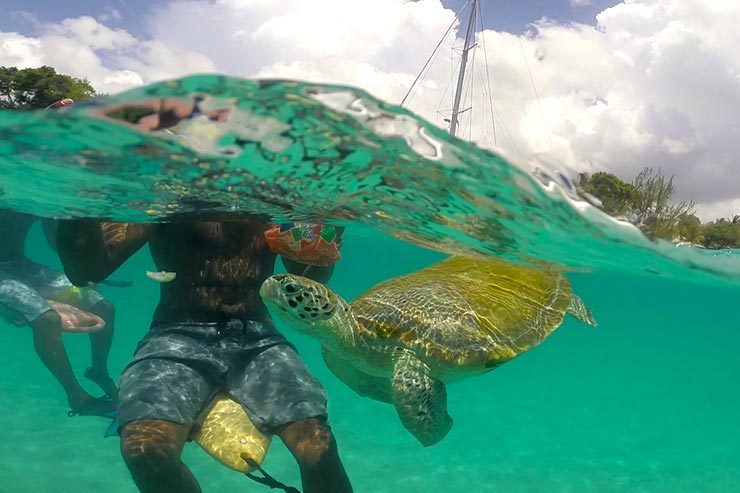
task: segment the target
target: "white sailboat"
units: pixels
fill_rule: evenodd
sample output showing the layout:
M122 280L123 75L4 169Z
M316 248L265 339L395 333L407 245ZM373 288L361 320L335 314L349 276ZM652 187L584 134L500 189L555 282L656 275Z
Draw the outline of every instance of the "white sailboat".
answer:
M492 142L494 148L500 149L497 134L497 127L503 130L509 152L520 154L516 141L495 107L489 65L488 54L485 41L486 35L479 36L480 44L476 41L476 34L481 34L484 28L482 22L482 0L466 0L453 21L432 52L400 103L401 107L407 105L454 27L467 13L467 22L465 29L464 44L460 52L459 67L451 111L438 111L445 123L449 124L448 130L451 135L461 137L461 115L467 114L467 128L470 132L467 136L467 140L474 140L483 147L489 147ZM477 87L482 91L483 104L478 108L489 113L481 119L482 134L474 138L472 134L473 93L474 77L469 72L472 64L475 70L475 52L476 48L482 48L484 69L479 75L481 84ZM529 62L527 61L520 38L519 44L533 90L533 96L537 99L542 114L542 109ZM488 134L492 136L492 141L486 142ZM547 128L543 114L543 126Z
M478 46L475 42L476 24L481 17L481 0L467 0L458 13L450 26L427 60L420 72L408 90L400 104L403 107L410 99L415 89L439 51L455 24L460 20L461 16L469 6L468 20L465 31L464 45L462 49L451 114L443 120L449 124L449 132L452 136L456 136L460 127L460 115L472 111L472 105L462 108L464 87L470 52ZM495 139L495 122L492 117L491 124ZM490 79L487 79L489 94L491 98L490 87ZM486 69L488 64L486 55Z

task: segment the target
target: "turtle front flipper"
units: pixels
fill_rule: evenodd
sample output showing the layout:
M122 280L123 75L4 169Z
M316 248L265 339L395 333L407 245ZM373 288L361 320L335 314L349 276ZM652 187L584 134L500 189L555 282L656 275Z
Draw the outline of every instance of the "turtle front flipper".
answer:
M412 352L408 350L399 348L395 362L392 380L392 393L393 401L400 419L405 428L425 446L431 446L443 439L451 429L453 421L447 412L447 397L445 385L432 377L429 367Z
M577 295L573 294L572 295L570 303L567 309L567 313L583 323L596 327L598 324L591 311Z
M387 403L393 403L391 392L391 384L388 378L385 378L372 376L355 368L349 361L339 356L322 346L322 355L327 366L332 373L341 381L355 392L361 396Z

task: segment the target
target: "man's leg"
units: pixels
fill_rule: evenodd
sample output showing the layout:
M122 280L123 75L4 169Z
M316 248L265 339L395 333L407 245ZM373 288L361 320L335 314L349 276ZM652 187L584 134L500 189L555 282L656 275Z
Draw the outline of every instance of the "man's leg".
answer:
M336 441L325 419L321 418L313 418L289 424L276 431L295 458L299 465L304 493L345 493L352 492L352 487L339 457Z
M200 493L201 489L190 471L181 460L180 456L189 433L189 426L158 420L142 420L126 424L121 431L121 452L136 485L142 493Z
M54 310L48 310L30 323L33 331L34 347L40 359L62 386L67 395L68 401L72 409L78 409L94 399L81 387L74 374L71 366L62 339L61 318Z
M110 397L114 399L117 398L118 390L114 382L109 375L108 360L114 333L115 309L113 305L110 301L103 299L87 310L101 317L106 324L104 329L90 334L91 354L91 366L84 375L93 381Z
M108 357L113 339L113 327L115 320L115 309L110 301L106 300L103 295L91 288L80 288L73 286L69 279L64 274L44 265L32 264L26 267L26 276L41 296L48 299L73 306L85 312L94 314L102 318L105 323L104 329L90 333L90 341L91 365L84 375L97 384L109 398L116 399L118 392L115 383L108 373Z
M14 312L18 318L26 321L32 328L34 344L37 353L44 364L64 388L72 411L82 414L105 414L113 411L115 407L113 402L108 399L96 399L91 396L81 387L72 370L62 338L62 319L45 298L45 293L54 293L70 285L66 277L52 269L29 262L23 261L13 267L16 272L10 276L6 274L0 282L0 304Z
M124 370L121 380L117 418L121 425L121 452L136 485L144 493L193 493L201 491L196 480L181 460L180 455L190 429L215 391L214 384L204 375L184 363L167 359L177 357L184 358L188 350L202 354L204 349L198 342L183 335L169 335L165 333L148 338L141 344L132 363Z
M91 355L91 366L85 371L85 376L99 386L107 396L114 400L117 398L118 390L115 383L109 375L108 360L114 333L115 309L112 303L104 298L100 293L90 288L75 288L65 275L48 267L37 265L34 280L41 294L51 300L71 305L85 312L99 316L105 322L105 326L102 330L90 333Z
M230 394L244 406L253 422L262 429L273 431L280 436L299 464L304 493L344 493L353 491L339 457L335 439L326 421L326 394L320 383L310 372L291 345L281 342L268 348L249 351L246 347L244 353L236 353L236 365L228 376L227 387Z

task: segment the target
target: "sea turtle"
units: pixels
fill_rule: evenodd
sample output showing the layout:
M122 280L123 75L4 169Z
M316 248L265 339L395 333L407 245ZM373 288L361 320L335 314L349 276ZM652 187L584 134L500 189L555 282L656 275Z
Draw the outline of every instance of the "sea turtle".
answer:
M527 267L503 261L450 257L423 269L379 284L349 303L325 286L304 277L287 274L273 275L262 284L260 293L268 308L296 330L320 339L325 363L338 378L360 395L394 404L403 425L426 447L442 440L451 428L452 420L447 411L446 383L489 371L540 343L561 324L566 313L587 324L596 326L596 322L582 300L574 294L566 277L555 269Z

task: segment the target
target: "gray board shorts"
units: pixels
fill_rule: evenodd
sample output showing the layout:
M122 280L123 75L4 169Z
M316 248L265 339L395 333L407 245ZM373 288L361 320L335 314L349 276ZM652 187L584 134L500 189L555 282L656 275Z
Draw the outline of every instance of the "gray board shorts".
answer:
M53 300L72 305L83 310L89 310L105 298L92 288L78 288L72 285L68 278L63 274L49 267L38 264L24 257L20 257L0 262L0 315L10 322L21 326L35 321L38 317L52 309L47 299Z
M163 420L193 427L199 424L204 409L219 392L225 391L242 406L253 423L264 433L273 433L281 426L308 418L326 417L327 396L322 386L301 360L295 348L271 325L258 322L233 319L222 323L188 323L154 324L137 348L133 359L124 370L121 377L117 415L119 427L139 420Z

